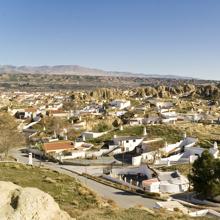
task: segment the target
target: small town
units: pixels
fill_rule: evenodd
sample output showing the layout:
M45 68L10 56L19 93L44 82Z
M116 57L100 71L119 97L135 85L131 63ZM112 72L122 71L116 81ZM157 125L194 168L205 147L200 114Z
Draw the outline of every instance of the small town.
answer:
M0 220L220 220L220 37L220 0L214 0L165 0L36 0L0 0L0 188Z
M69 92L22 92L18 91L8 92L1 92L1 118L8 121L3 132L5 138L9 138L3 143L10 144L4 153L18 163L25 164L31 166L44 167L63 172L90 182L88 187L105 197L105 192L90 183L102 184L104 188L112 187L123 192L132 193L141 197L146 197L146 201L140 199L140 204L149 208L171 210L178 209L185 214L193 217L204 216L211 216L219 217L218 206L210 201L197 199L190 183L193 179L194 161L206 155L219 161L220 157L218 143L220 143L220 106L218 101L199 99L192 101L187 92L177 96L173 96L169 98L162 98L143 95L130 90L120 91L122 99L109 97L107 89L99 89L89 93L85 91ZM10 124L17 123L17 130L11 131ZM200 126L204 126L208 134L201 132ZM218 195L212 198L219 202ZM125 206L124 202L120 200L120 205ZM139 200L130 202L135 205ZM49 182L54 180L46 177ZM113 196L109 195L110 199L114 200ZM209 132L212 133L211 139Z

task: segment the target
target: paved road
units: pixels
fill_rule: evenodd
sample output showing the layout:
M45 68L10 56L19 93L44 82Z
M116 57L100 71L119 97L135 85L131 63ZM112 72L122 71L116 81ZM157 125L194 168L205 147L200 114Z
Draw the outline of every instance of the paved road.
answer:
M33 164L37 166L41 164L45 167L52 169L76 178L77 179L83 184L95 192L100 196L106 199L110 199L114 201L119 207L126 208L133 207L139 205L149 208L153 208L157 200L153 199L145 198L141 196L125 192L121 190L116 189L112 187L104 185L95 181L91 180L72 172L65 170L66 166L65 166L50 162L42 162L39 160L35 158L33 158ZM24 163L28 163L28 158L26 154L22 154L19 150L13 150L9 153L19 161L19 162Z

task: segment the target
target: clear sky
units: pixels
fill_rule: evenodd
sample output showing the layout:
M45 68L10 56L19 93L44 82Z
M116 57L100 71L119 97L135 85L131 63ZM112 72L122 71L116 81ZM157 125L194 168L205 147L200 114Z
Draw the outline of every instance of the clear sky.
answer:
M23 65L47 65L76 64L88 67L100 68L106 70L112 70L138 72L152 74L170 74L220 80L220 0L0 0L0 64Z

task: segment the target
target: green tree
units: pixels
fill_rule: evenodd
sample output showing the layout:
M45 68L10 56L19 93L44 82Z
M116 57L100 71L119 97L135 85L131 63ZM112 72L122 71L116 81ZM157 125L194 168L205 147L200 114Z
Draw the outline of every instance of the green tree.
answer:
M99 132L103 132L107 131L111 129L111 126L108 124L104 122L101 122L97 124L93 129L94 131Z
M218 159L214 159L214 157L210 154L208 150L205 150L202 154L194 163L192 169L192 174L189 175L189 179L192 183L194 189L197 194L202 198L213 199L215 196L220 195L220 160Z

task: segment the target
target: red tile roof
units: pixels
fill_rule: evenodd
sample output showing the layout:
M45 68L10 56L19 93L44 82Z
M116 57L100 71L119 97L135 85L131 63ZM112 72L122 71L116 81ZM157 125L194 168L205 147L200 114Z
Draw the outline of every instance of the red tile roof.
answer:
M68 113L60 109L57 110L49 110L49 113L52 114L66 113Z
M150 185L155 182L159 182L157 178L154 178L150 179L142 181L142 184L146 186L146 185Z
M73 142L71 141L56 141L54 142L44 143L43 146L44 151L47 152L61 150L71 150L75 148Z
M25 108L25 112L32 112L33 113L37 111L37 109L35 108L30 107L26 109Z

